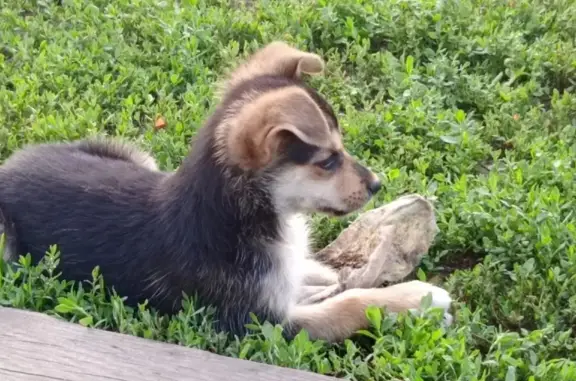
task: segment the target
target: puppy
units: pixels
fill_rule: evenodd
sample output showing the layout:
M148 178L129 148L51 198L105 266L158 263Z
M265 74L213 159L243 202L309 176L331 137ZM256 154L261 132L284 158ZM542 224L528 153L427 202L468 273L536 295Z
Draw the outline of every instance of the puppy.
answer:
M217 306L217 328L242 336L253 312L261 321L284 324L288 338L305 328L312 338L339 341L368 326L364 308L372 304L395 312L417 308L422 297L431 292L435 304L447 308L451 300L445 291L425 283L410 282L383 289L352 289L315 304L303 304L307 288L331 286L338 282L337 272L317 262L310 256L306 215L316 212L342 216L362 208L382 186L376 175L353 159L343 146L338 121L329 103L302 79L302 74L320 74L325 62L317 55L302 51L281 42L274 42L259 50L230 74L221 89L219 105L196 135L190 152L176 172L161 172L150 156L127 144L107 139L33 145L14 153L0 168L0 207L9 244L7 256L30 253L35 262L41 259L51 244L57 244L61 253L60 271L65 279L80 281L90 279L93 268L99 266L106 282L132 306L148 300L150 306L163 313L175 313L181 306L182 294L195 295L201 305Z

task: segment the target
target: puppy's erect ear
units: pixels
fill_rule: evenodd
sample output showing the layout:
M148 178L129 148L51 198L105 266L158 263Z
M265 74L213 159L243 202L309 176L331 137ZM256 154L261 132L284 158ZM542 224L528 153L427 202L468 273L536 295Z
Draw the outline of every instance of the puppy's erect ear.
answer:
M324 62L322 58L315 54L302 51L278 40L267 45L253 54L245 63L233 71L228 82L228 87L234 86L241 81L263 75L279 75L291 78L300 78L303 73L311 75L323 73L324 67Z
M339 142L331 130L323 113L306 91L297 87L288 87L263 94L250 103L244 105L238 115L229 121L230 125L225 138L228 157L234 164L245 170L257 170L265 167L272 162L279 152L287 137L291 135L310 145L320 147L333 147L338 148Z
M290 46L283 42L277 41L271 43L255 54L250 61L253 65L257 66L265 73L275 74L299 78L303 73L310 74L320 74L324 69L324 63L321 57L315 54L302 51Z

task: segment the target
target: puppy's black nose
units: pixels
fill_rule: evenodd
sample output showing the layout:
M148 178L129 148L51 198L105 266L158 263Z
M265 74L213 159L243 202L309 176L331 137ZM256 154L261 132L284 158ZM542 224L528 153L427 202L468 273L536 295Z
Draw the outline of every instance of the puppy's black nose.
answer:
M372 195L378 193L382 186L382 184L380 180L378 179L377 179L370 181L368 184L368 189Z

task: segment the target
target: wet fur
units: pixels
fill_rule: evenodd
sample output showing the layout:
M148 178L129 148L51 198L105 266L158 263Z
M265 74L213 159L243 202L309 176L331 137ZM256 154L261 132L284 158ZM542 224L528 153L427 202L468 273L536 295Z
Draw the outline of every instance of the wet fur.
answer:
M339 340L368 325L363 309L371 303L399 310L413 307L425 291L436 291L431 287L406 283L403 290L350 290L319 304L309 305L301 303L316 288L335 284L339 279L335 272L312 259L309 252L306 213L316 211L345 215L368 202L377 178L342 149L337 121L328 103L299 77L304 73L316 74L324 68L318 56L296 50L282 43L274 43L254 55L251 60L233 72L223 88L220 104L196 136L190 152L176 172L161 172L151 157L132 146L112 140L95 140L33 145L16 152L0 168L0 209L3 214L3 225L10 242L8 256L30 253L35 262L41 259L51 244L57 244L61 252L62 278L78 281L90 279L93 268L99 266L106 282L131 305L148 300L151 306L163 313L174 313L181 307L182 293L197 296L200 304L217 306L217 327L242 336L251 311L261 320L284 324L289 337L304 327L315 338ZM339 151L342 163L337 172L322 171L313 163Z

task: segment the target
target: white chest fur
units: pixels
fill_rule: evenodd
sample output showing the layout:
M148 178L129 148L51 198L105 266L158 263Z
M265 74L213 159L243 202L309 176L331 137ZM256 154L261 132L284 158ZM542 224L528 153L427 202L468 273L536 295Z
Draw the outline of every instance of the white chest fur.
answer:
M280 236L278 241L270 245L270 254L273 259L273 267L268 275L264 278L260 292L261 306L267 306L269 309L282 315L287 314L290 307L296 300L303 281L305 272L306 260L309 254L309 231L306 218L304 216L296 215L288 218L282 222Z

